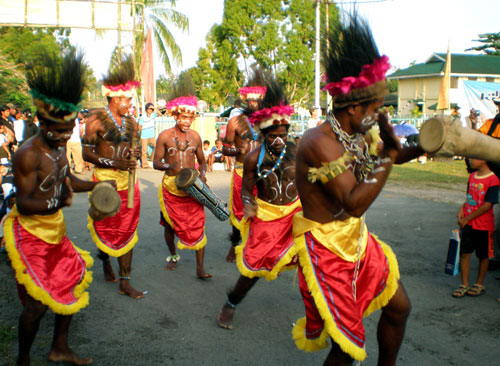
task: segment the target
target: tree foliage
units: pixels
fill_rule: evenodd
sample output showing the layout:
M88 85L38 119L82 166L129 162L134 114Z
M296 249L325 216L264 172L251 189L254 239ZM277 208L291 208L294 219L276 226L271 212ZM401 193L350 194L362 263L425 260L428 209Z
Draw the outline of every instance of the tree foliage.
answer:
M244 85L255 64L273 72L276 78L285 86L287 94L292 102L301 105L307 104L313 94L314 86L315 14L316 2L309 0L258 0L250 1L226 0L222 23L213 27L207 37L207 47L200 50L197 66L189 71L198 90L198 95L212 105L228 104L227 101L237 97L238 88ZM337 7L329 5L329 19L335 23L338 19ZM325 9L323 4L321 23L325 24Z
M479 35L479 39L474 41L482 43L481 45L467 49L468 50L482 51L489 55L493 55L500 56L500 32L495 33L487 33Z
M69 33L69 29L52 29L16 27L0 27L0 104L13 103L21 108L32 108L31 99L25 77L25 69L26 65L43 65L47 55L51 55L71 47L68 39ZM88 98L94 91L97 87L95 78L90 67L86 71L86 89L83 94Z

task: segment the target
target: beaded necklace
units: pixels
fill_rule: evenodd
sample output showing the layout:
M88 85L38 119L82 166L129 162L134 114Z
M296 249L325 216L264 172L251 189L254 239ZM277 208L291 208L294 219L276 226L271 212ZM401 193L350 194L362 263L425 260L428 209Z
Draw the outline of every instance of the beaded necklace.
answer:
M276 170L281 163L285 155L286 151L286 144L282 151L275 164L269 171L265 173L261 173L261 167L264 157L266 153L266 145L264 141L262 144L257 167L257 174L259 178L266 178L272 173ZM275 156L271 153L269 154L273 157Z
M353 166L355 175L358 182L362 181L371 171L371 164L373 164L373 160L369 153L368 145L360 133L356 133L353 135L349 135L341 128L340 124L332 112L328 113L328 119L333 132L346 151L350 152L354 157ZM356 174L357 168L359 166L359 174Z
M124 124L124 119L122 116L122 123L121 127L120 124L119 126L116 120L110 111L108 106L106 106L105 109L110 117L114 124L117 128L119 131L120 135L122 135L122 137L125 130L125 126L124 128L125 122Z

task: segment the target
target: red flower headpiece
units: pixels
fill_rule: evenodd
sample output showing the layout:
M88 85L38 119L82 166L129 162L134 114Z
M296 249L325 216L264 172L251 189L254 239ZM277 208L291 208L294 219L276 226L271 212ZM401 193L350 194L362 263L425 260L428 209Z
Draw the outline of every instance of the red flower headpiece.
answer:
M388 57L385 55L377 59L371 65L364 65L358 77L351 76L342 78L342 81L333 82L326 85L322 90L324 91L328 91L332 96L349 94L354 89L365 88L385 79L385 75L390 66Z
M197 100L196 96L190 96L188 97L182 97L176 98L167 103L166 108L170 113L172 113L176 111L180 112L183 111L189 111L196 112L197 104Z
M112 85L102 85L102 92L103 96L110 97L133 97L136 89L142 85L139 81L130 80L126 84Z
M249 122L255 129L260 130L267 128L273 125L285 125L290 123L289 117L294 111L293 107L286 105L274 106L276 107L266 108L262 109L253 113L249 117Z
M244 99L262 99L268 89L264 86L265 87L258 86L254 86L252 87L243 87L239 89L239 92Z

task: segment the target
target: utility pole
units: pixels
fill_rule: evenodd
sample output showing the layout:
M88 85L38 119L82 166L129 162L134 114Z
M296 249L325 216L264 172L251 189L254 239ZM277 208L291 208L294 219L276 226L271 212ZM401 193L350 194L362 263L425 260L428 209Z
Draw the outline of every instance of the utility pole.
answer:
M319 91L320 83L320 0L316 0L316 40L315 63L315 108L320 110L320 89Z

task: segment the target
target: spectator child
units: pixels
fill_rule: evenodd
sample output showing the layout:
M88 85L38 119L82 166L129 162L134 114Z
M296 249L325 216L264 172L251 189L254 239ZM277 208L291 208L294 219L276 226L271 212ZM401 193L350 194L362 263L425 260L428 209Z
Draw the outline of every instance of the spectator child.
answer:
M494 223L493 204L498 203L499 195L499 180L496 176L489 168L485 160L474 159L470 159L471 168L478 170L471 173L469 177L466 201L461 207L458 213L458 223L462 230L460 250L461 266L461 283L459 287L453 291L453 297L474 296L481 296L485 291L485 287L483 283L488 267L488 258L493 256L493 241ZM479 267L476 281L470 288L468 279L470 268L470 261L471 255L474 250L479 261Z

